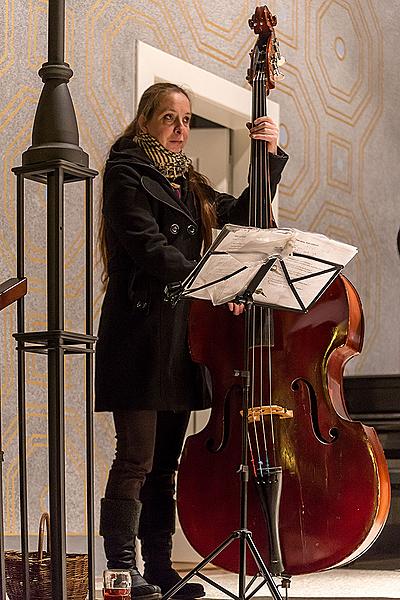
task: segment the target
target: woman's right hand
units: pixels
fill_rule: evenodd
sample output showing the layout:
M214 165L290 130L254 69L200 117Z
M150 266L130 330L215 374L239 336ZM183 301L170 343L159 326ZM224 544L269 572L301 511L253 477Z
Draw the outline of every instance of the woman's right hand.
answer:
M233 302L228 302L228 307L231 312L233 312L233 314L237 316L241 315L244 311L245 310L245 306L244 304L240 304Z

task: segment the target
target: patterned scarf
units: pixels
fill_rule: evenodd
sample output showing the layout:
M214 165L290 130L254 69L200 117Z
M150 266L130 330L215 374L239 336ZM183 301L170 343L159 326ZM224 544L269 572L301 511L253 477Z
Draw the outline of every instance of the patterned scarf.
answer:
M183 152L172 152L167 149L155 138L149 134L139 134L134 139L137 145L145 152L148 157L154 164L157 169L168 179L173 180L180 176L184 175L187 171L192 161Z

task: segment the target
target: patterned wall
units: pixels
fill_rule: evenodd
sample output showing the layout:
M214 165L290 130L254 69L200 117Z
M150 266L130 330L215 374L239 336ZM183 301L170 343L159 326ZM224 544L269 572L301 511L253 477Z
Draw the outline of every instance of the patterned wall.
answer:
M280 18L277 30L287 62L283 69L286 77L272 96L281 106L281 145L292 155L280 189L281 224L317 231L359 246L359 256L347 272L362 296L366 315L367 331L363 353L348 370L355 373L398 373L400 368L399 263L395 242L399 224L397 192L400 188L397 111L399 100L399 85L393 75L398 69L398 58L390 53L399 44L399 34L392 22L393 3L380 3L376 0L271 0L269 7ZM75 72L69 85L78 118L82 147L90 154L92 167L100 171L109 145L134 114L135 40L139 39L243 86L248 63L248 53L254 38L246 23L254 8L254 0L237 0L227 3L220 0L67 0L66 58ZM47 2L43 0L0 0L0 134L1 140L0 281L15 274L15 180L9 169L20 163L21 153L28 147L35 108L42 86L36 71L46 59ZM8 309L1 314L2 404L6 533L15 534L18 530L17 428L15 383L16 371L14 346L11 335L15 330L15 309ZM38 514L47 506L46 359L36 355L28 357L27 390L30 528L35 531ZM85 528L82 512L84 493L83 361L79 357L67 358L66 392L68 525L71 535L81 535ZM39 184L27 183L27 275L29 280L28 329L45 328L45 195ZM69 186L66 201L66 328L82 331L83 235L82 189L76 184ZM101 495L112 454L113 432L109 416L99 414L96 418L97 490ZM97 319L101 303L100 268L96 268L95 314ZM96 198L101 181L96 179Z

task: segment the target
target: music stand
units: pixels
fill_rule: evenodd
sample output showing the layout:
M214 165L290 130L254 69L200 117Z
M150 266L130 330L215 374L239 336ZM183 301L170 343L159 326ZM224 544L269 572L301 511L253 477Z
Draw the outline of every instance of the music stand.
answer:
M262 558L247 527L247 501L249 475L247 438L248 434L249 395L251 384L251 375L249 365L249 331L252 313L255 304L305 312L320 296L338 275L345 265L357 252L356 248L316 234L311 234L292 229L262 229L230 225L225 226L197 266L182 284L178 283L167 286L165 297L174 304L186 297L198 297L211 300L216 304L233 300L246 305L245 322L245 367L243 371L235 371L235 375L242 377L242 415L241 462L238 472L240 477L240 518L239 529L235 530L172 588L162 598L168 600L195 575L235 600L250 600L266 583L274 600L283 600L271 573ZM279 541L278 522L278 513L282 482L282 467L269 468L267 484L269 491L267 501L272 566L274 574L282 577L281 587L288 589L290 582L289 577L285 577ZM239 540L238 596L202 573L202 569L235 540ZM259 570L246 587L246 551L248 547ZM267 288L271 281L271 272L274 282L285 292L290 291L291 302L287 293L281 293L279 301ZM340 258L344 264L326 258L327 251ZM255 589L249 591L256 578L261 576L263 580ZM322 257L315 256L319 247ZM307 243L312 246L307 252ZM272 509L275 502L274 516Z
M161 600L168 600L187 582L195 576L226 594L235 600L249 600L266 583L274 600L283 600L279 591L252 538L252 534L247 528L247 489L249 477L247 440L248 432L248 420L245 416L242 421L241 463L238 470L240 478L240 518L239 529L234 531L217 547L210 553L195 567L188 572L186 576L163 596ZM202 573L202 569L235 540L239 540L239 569L238 594L236 595ZM242 371L235 371L235 376L241 376L243 380L242 410L244 415L248 414L250 382L250 372L246 364L246 369ZM246 588L246 550L248 546L258 567L260 573L251 580L250 584ZM259 575L263 577L263 581L251 593L247 593L250 586ZM245 317L247 330L249 326L252 303L247 300L248 308ZM246 332L245 339L248 337Z
M333 240L320 234L305 232L294 229L264 229L226 224L199 263L182 284L168 285L167 298L174 303L185 297L191 297L210 300L216 305L235 300L246 302L246 297L257 305L302 312L306 311L324 292L358 251L354 246Z

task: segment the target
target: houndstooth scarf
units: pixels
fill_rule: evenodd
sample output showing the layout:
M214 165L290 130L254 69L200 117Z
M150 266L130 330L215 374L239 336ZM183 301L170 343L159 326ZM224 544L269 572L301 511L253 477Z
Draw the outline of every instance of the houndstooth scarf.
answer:
M183 152L172 152L167 149L155 138L149 134L139 134L134 139L135 143L145 152L148 157L154 164L157 169L168 179L173 180L180 176L184 175L187 171L192 161Z

